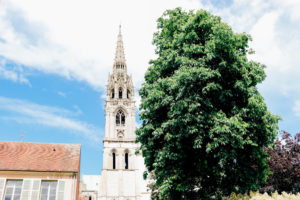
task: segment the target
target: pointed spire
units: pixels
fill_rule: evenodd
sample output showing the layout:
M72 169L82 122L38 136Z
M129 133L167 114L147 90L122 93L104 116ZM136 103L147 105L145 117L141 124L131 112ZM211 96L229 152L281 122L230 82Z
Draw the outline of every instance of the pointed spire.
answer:
M115 53L114 67L124 69L126 68L126 63L124 50L122 37L121 30L121 25L119 25L119 31L117 43L116 54Z

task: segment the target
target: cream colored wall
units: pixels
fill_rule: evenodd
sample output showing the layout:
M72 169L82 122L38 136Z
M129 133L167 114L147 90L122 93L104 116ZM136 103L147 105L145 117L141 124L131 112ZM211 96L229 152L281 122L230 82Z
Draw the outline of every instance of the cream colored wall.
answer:
M37 172L19 171L0 171L0 178L4 178L8 180L16 180L31 179L50 180L63 180L65 181L65 185L64 200L73 200L73 188L74 186L76 190L76 185L73 185L73 173L69 173L51 172ZM74 199L76 199L76 193L76 191L74 195L75 195ZM77 179L76 178L75 183L76 184L77 183Z

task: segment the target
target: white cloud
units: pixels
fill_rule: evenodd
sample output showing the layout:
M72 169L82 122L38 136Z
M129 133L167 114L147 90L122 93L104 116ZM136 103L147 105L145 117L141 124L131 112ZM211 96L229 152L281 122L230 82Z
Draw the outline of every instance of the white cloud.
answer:
M295 116L300 117L300 101L298 100L299 101L295 101L293 108L293 113L294 111Z
M140 85L147 67L149 59L154 56L154 48L151 43L152 41L152 35L156 27L156 19L162 14L165 9L180 6L190 9L195 9L200 8L201 4L196 0L187 1L175 0L170 1L164 0L144 0L146 1L134 0L127 1L119 0L106 1L92 0L81 1L73 0L63 0L41 1L29 0L25 1L13 0L11 1L3 1L0 10L0 55L19 63L46 73L51 73L58 74L65 77L87 82L95 88L102 89L105 87L108 73L112 71L112 67L119 23L122 23L126 55L129 72L133 77L135 85Z
M67 96L66 93L59 91L58 90L57 94L63 97L66 97Z
M256 53L248 57L267 66L266 70L267 78L259 87L264 96L269 97L271 102L278 102L282 101L282 96L289 100L283 104L291 104L300 98L300 66L299 68L300 59L299 55L300 49L300 29L299 25L300 21L300 1L294 0L280 1L282 0L234 0L232 4L223 8L218 8L213 5L208 5L209 10L215 14L221 16L223 20L233 27L233 31L250 33L254 41L250 43L250 47L254 49ZM291 113L293 108L289 106L287 112ZM280 115L289 116L281 111ZM278 111L282 105L276 105Z
M3 97L0 97L0 110L5 111L10 114L5 116L5 112L0 113L0 118L7 120L12 120L21 123L39 124L45 126L68 130L72 133L78 134L84 136L92 141L99 142L102 131L101 131L96 127L88 123L78 120L72 118L78 115L78 112L74 112L61 108L41 105L26 101L22 100Z
M250 46L256 51L256 55L249 57L252 59L258 61L267 65L266 74L267 72L267 79L261 87L264 90L276 92L280 95L284 95L293 98L299 98L300 94L299 90L300 84L300 78L299 80L300 71L299 64L300 60L298 53L300 50L300 29L297 25L300 21L299 17L296 22L291 20L288 16L289 16L296 20L297 15L295 15L293 9L283 4L274 4L277 6L271 11L263 14L254 25L251 29L250 33L254 39ZM300 2L296 5L300 6Z
M22 68L18 67L11 67L9 70L6 66L6 63L4 59L0 60L0 78L1 78L13 81L13 82L17 82L31 86L31 85L28 79L24 76Z
M180 6L186 9L197 9L204 8L219 16L231 25L236 32L246 32L251 34L253 38L251 46L257 53L251 58L267 65L267 80L259 87L263 91L267 91L290 97L292 102L300 98L300 73L298 52L300 52L300 1L294 0L233 0L231 4L222 7L204 3L200 0L131 0L127 1L119 0L104 1L94 0L81 1L77 0L62 0L42 1L28 0L24 1L16 0L2 1L0 9L0 55L21 65L47 73L57 74L68 78L86 82L96 89L104 90L108 73L112 71L112 67L119 23L121 22L129 74L133 75L134 84L138 89L142 82L150 59L154 57L154 48L151 43L153 34L156 29L156 20L165 10ZM24 82L29 81L19 71L17 76L6 68L5 72L1 72L0 76L19 82L24 78Z

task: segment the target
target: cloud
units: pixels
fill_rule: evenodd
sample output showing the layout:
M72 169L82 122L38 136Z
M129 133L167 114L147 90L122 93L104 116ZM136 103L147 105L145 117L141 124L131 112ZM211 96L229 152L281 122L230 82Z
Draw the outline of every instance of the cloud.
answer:
M300 78L299 80L300 71L299 64L300 60L298 53L300 50L300 36L299 38L300 29L297 24L300 22L300 17L297 22L293 21L288 17L294 11L290 10L283 10L280 9L264 15L252 29L251 33L253 36L253 41L252 45L256 52L254 59L267 65L266 74L267 72L267 78L262 87L263 90L277 92L279 96L280 94L292 99L299 99L300 95L299 86L300 88Z
M267 100L271 106L272 110L283 117L283 121L280 127L299 129L297 126L297 121L293 115L300 117L299 110L298 99L300 99L300 66L299 68L300 59L299 55L300 49L300 16L299 12L300 8L300 1L290 0L285 1L277 0L235 0L231 3L220 8L210 3L205 4L210 11L215 14L221 16L223 20L233 27L233 30L237 32L244 32L249 33L253 39L249 46L254 49L256 53L248 58L257 61L266 65L267 67L265 70L267 77L265 81L259 85L259 89L262 94Z
M112 67L119 23L122 23L126 55L129 73L133 75L133 80L135 85L140 85L143 80L144 74L148 66L148 62L154 54L154 48L151 43L152 41L152 35L156 28L156 19L162 14L165 9L180 6L190 9L200 8L201 4L198 0L185 1L177 0L170 1L162 0L142 1L138 0L124 1L120 0L104 1L92 0L82 1L64 0L40 1L30 0L24 1L12 0L10 1L3 1L0 8L0 55L28 68L38 70L44 73L56 74L67 78L86 82L96 89L103 89L106 83L108 73L112 71Z
M63 97L66 97L67 96L66 93L59 91L58 90L57 94Z
M255 51L257 53L248 58L261 62L267 66L266 70L267 78L265 82L260 87L262 91L277 93L281 95L289 96L292 98L296 98L300 97L299 86L300 88L300 79L298 78L300 74L300 68L298 67L300 60L298 53L300 50L300 28L298 25L300 22L300 16L299 12L300 6L300 1L289 0L285 1L275 0L246 0L242 1L236 0L234 2L225 8L217 8L213 5L209 4L209 9L216 14L220 15L223 19L231 25L236 32L248 32L252 37L254 41L249 44Z
M224 1L220 5L219 1L199 0L151 0L132 0L128 1L118 0L107 1L91 0L82 1L66 0L39 1L31 0L21 1L20 0L2 1L0 9L0 56L12 61L26 70L22 71L13 70L6 65L1 65L0 77L18 82L29 82L28 76L24 75L24 71L33 69L44 73L60 75L67 78L85 82L95 89L104 91L108 73L112 71L112 67L116 44L118 26L121 22L128 69L128 73L132 74L135 87L139 88L144 79L144 75L150 59L155 57L154 52L155 47L151 44L153 35L156 30L156 21L166 9L170 9L180 6L187 10L204 8L216 15L221 16L223 21L227 22L237 32L246 32L252 35L253 41L250 45L257 52L250 59L256 60L267 65L267 78L260 86L260 90L264 93L277 93L290 98L292 102L300 98L300 73L298 52L300 52L300 1L290 0L238 0Z
M0 78L13 81L13 82L17 82L31 86L30 82L29 81L25 76L22 68L17 66L13 66L7 67L7 65L5 59L1 59L1 56L0 59Z
M299 101L295 101L293 108L293 113L294 111L295 116L300 117L300 101L298 100Z
M3 97L0 97L0 110L8 112L10 114L1 114L0 116L2 119L15 121L19 123L40 124L40 125L62 129L68 130L72 133L78 134L92 141L99 143L101 130L93 125L73 118L78 115L78 112L73 112L66 109L55 107L41 105L26 101L22 100Z
M34 69L46 73L55 74L87 83L96 89L103 90L107 81L107 74L112 71L112 67L119 23L122 23L122 29L129 74L133 75L134 85L138 88L141 84L150 59L155 57L154 52L154 47L151 43L153 34L156 29L156 19L167 9L171 9L180 6L187 10L204 8L221 17L232 26L235 31L252 33L253 39L252 46L258 54L252 58L268 65L266 88L280 81L280 92L288 93L300 85L294 78L300 71L296 69L299 62L297 54L300 50L299 27L300 16L299 12L300 2L293 0L282 1L278 0L234 0L220 4L218 1L196 0L189 0L185 1L177 0L168 1L162 0L142 1L138 0L124 1L120 0L104 1L93 0L81 1L62 0L42 1L29 0L25 1L12 0L2 2L0 9L0 55L16 63L29 69ZM0 76L16 80L15 76L7 70ZM24 77L24 82L29 82L27 78L19 72L19 81ZM293 81L288 77L293 76Z

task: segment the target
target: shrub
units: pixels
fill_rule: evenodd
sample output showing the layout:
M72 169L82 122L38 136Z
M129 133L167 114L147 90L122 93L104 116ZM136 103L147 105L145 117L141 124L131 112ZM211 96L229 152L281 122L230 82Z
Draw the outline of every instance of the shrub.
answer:
M281 137L278 137L276 141L275 148L273 149L266 149L270 157L268 161L269 166L272 173L269 176L266 183L263 186L260 191L263 192L268 192L268 193L276 191L281 192L285 191L286 192L291 192L296 193L300 192L300 133L296 134L293 138L289 132L283 131L281 133Z
M249 196L248 194L241 195L243 194L237 194L233 193L228 197L223 197L222 200L299 200L300 198L300 194L294 195L296 194L289 194L285 192L281 193L283 194L278 194L278 192L275 192L270 195L269 195L266 193L262 194L258 192L250 192Z

